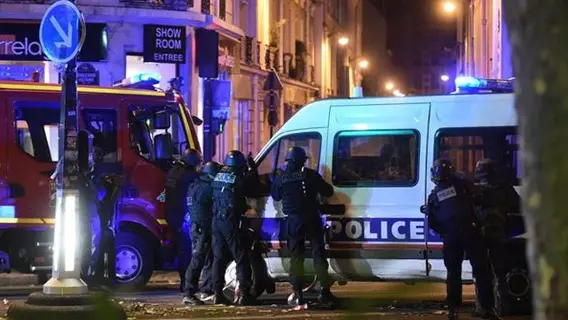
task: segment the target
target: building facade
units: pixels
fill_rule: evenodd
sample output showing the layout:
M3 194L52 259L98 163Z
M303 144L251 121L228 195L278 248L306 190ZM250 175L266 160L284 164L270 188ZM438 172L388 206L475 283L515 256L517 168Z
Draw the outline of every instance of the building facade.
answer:
M221 133L215 137L214 160L220 161L228 151L235 149L256 154L270 137L269 105L264 84L271 69L277 73L283 85L274 108L277 118L272 128L274 132L301 107L315 99L339 95L348 96L354 87L360 85L360 74L355 65L361 54L361 0L348 1L336 0L182 0L164 1L142 0L77 0L76 4L84 14L87 24L87 39L79 55L78 69L80 84L110 86L117 81L142 73L149 73L160 79L159 88L167 89L169 79L178 76L184 77L183 94L194 115L204 119L204 81L219 80L230 88L226 117ZM43 57L38 38L40 20L53 0L0 0L0 80L30 80L34 71L40 72L40 82L56 83L60 82L58 66ZM218 56L217 72L213 78L200 77L198 58L205 44L199 42L198 31L204 29L217 32ZM344 35L350 39L349 46L338 48L337 41L338 35ZM198 129L203 147L205 138L202 125Z
M362 19L362 0L349 1L335 0L233 0L238 3L239 14L233 18L233 22L244 34L236 49L230 52L234 58L234 66L231 73L231 83L233 98L229 118L225 124L223 133L216 137L216 151L215 160L220 161L228 151L235 149L256 154L270 138L271 130L268 116L277 116L271 132L276 132L280 126L306 104L316 99L334 96L349 96L355 86L360 86L361 76L356 64L361 57ZM264 84L271 70L277 74L283 86L282 90L278 91L273 114L270 113L269 91L264 90ZM338 37L347 37L350 45L342 46L338 45ZM203 99L198 95L196 102L200 115L203 109L202 103ZM203 91L196 87L195 91Z
M462 74L473 76L491 78L505 79L513 77L513 71L511 59L511 47L508 38L507 28L503 11L502 0L463 0L461 3L458 25L458 40L461 49L458 64L458 69Z

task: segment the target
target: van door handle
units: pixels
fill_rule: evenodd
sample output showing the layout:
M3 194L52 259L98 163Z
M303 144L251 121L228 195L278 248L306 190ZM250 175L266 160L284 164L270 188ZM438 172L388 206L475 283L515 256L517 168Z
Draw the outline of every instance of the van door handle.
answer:
M320 204L319 207L320 212L324 215L329 216L342 216L344 215L346 210L346 206L343 204Z

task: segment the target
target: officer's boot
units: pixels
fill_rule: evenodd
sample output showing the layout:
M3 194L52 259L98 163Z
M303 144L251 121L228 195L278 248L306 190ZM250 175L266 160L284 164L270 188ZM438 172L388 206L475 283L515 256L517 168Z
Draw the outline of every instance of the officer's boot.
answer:
M458 309L454 307L450 307L448 314L448 320L457 320L458 318Z
M213 300L213 304L218 305L230 305L231 303L224 295L222 290L216 290L214 296Z
M329 288L322 288L317 298L318 303L319 303L323 305L331 307L337 306L338 302L338 300L331 292Z
M481 315L481 316L483 319L496 320L502 320L502 319L497 313L494 309L492 309L486 312L486 313Z
M244 306L250 306L256 304L257 302L256 298L250 295L250 290L241 290L238 297L237 304L237 305Z
M204 305L204 302L198 299L198 298L193 295L189 295L184 297L183 300L184 305L189 306L193 306Z
M266 275L265 280L265 290L267 294L271 294L275 293L276 289L275 281L270 276Z
M287 300L288 304L293 307L304 305L305 303L303 296L303 293L300 289L299 291L295 291L291 294Z

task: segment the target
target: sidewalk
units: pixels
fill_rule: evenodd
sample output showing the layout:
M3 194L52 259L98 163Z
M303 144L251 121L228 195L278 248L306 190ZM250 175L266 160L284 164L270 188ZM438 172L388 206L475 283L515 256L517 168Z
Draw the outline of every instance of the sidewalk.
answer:
M4 287L26 287L31 286L38 285L38 279L37 275L33 274L26 274L15 272L10 273L0 273L0 288L4 289Z

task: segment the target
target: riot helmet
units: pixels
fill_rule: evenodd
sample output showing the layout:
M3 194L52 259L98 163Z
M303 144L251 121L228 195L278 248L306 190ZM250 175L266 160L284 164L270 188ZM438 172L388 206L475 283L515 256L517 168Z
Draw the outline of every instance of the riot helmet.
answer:
M215 177L218 172L220 168L220 164L216 162L209 162L205 163L202 169L202 172L206 174L210 177L212 178Z
M289 148L287 152L285 157L285 161L290 162L301 165L305 163L306 159L308 158L306 153L304 149L302 147L294 146Z
M455 170L450 160L446 158L440 158L435 160L433 165L431 169L431 180L436 183L447 180L455 174Z
M489 178L495 177L494 176L496 172L496 166L495 162L491 159L486 158L480 160L476 163L475 172L474 176L476 180L491 179Z
M197 167L198 166L202 163L202 158L201 154L198 150L190 148L189 148L184 151L184 155L180 158L186 165L191 166Z
M229 152L228 152L226 156L224 161L224 165L231 167L246 167L246 159L243 153L237 150L233 150Z

